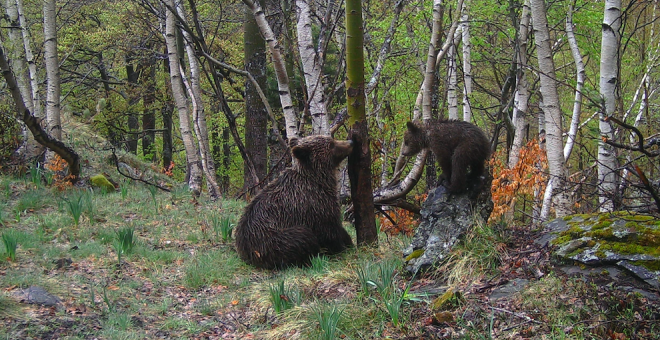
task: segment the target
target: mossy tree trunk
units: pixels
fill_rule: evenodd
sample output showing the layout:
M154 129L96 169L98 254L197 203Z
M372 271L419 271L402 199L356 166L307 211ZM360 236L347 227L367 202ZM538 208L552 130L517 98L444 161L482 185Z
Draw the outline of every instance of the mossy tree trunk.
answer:
M349 120L349 137L354 143L354 149L348 160L348 168L354 212L356 233L358 245L377 243L377 236L372 189L371 159L368 130L365 112L365 86L364 67L362 11L361 0L346 0L346 63L347 75L346 79L347 105Z

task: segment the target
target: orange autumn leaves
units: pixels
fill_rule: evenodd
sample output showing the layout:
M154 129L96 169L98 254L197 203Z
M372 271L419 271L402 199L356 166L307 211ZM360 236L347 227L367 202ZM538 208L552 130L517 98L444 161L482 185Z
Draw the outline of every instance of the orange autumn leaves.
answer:
M512 168L508 168L505 162L506 158L502 156L503 150L499 152L490 160L489 165L493 172L492 191L492 199L494 203L494 208L490 218L491 221L501 216L513 208L516 201L522 198L537 195L544 192L547 181L547 159L545 150L540 147L537 140L530 140L520 151L520 157L518 163Z

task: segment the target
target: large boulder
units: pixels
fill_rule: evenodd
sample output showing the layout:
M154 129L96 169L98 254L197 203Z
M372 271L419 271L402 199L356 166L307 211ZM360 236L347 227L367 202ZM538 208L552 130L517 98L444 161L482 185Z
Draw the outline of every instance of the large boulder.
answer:
M597 266L614 264L630 272L655 288L660 288L660 220L652 216L622 212L585 215L574 215L552 221L545 226L546 233L535 242L542 245L549 244L556 246L554 253L559 258L572 261L577 261L586 265Z

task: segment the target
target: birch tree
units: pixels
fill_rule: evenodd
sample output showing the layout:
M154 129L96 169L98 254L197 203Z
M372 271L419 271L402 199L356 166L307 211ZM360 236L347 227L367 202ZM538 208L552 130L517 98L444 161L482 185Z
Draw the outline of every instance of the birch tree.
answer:
M38 119L26 108L24 99L18 87L16 79L4 51L3 43L0 39L0 69L4 77L13 100L16 111L16 118L22 121L30 131L36 141L43 146L48 148L60 156L68 165L72 183L76 183L80 176L80 159L77 153L72 149L60 141L51 137L41 126Z
M21 23L21 16L17 0L7 0L5 8L6 13L6 17L9 21L8 37L10 42L7 45L10 56L9 62L15 74L18 89L25 100L25 107L37 117L42 117L38 112L41 112L39 105L35 107L35 103L31 98L39 98L33 95L34 90L31 85L27 59L28 59L28 50L31 56L30 39L24 40L22 32L29 31ZM21 125L21 128L24 142L17 152L27 158L36 157L43 149L34 139L25 125Z
M305 107L308 110L312 120L312 134L318 134L329 135L329 128L325 95L325 88L322 79L322 60L320 51L317 51L313 42L311 15L309 0L295 0L297 20L296 26L299 50L304 79L308 97ZM324 48L324 44L321 40L318 45L320 49ZM328 13L331 13L331 7L328 7Z
M569 198L565 191L565 183L567 171L563 152L562 131L562 114L560 106L553 58L544 0L531 0L530 4L540 75L540 89L543 99L541 107L545 115L547 156L550 173L550 184L554 190L545 193L554 199L556 214L560 217L569 214L571 210ZM542 213L541 220L545 220L547 216Z
M202 99L202 94L200 74L200 66L194 49L192 45L192 39L188 31L182 29L183 42L187 57L190 74L190 81L186 82L184 76L182 79L188 90L189 96L192 102L192 123L199 149L199 155L201 166L211 198L215 199L220 197L220 190L215 177L216 170L211 153L208 132L205 109L205 105ZM179 20L187 20L182 6L176 7Z
M469 17L468 0L464 4L462 7L461 21L459 26L461 34L462 43L463 65L463 120L467 122L472 122L472 110L470 102L470 98L472 95L472 77L471 50L472 46L471 44Z
M173 10L166 10L165 37L169 66L171 87L179 117L181 136L186 153L188 177L188 186L195 196L200 195L202 187L202 173L198 151L192 132L189 113L189 105L184 87L177 47L176 29L176 16ZM166 3L168 7L175 10L179 3L174 0L167 0Z
M44 24L44 60L46 72L46 80L47 84L46 95L46 120L48 133L57 140L61 140L60 98L60 84L59 61L57 49L57 36L56 13L56 0L46 0L43 2Z
M600 91L602 106L599 112L599 129L601 137L598 142L598 175L600 212L612 212L615 208L615 198L617 194L617 164L615 151L613 147L605 143L604 139L611 140L613 136L613 130L609 122L605 121L605 118L614 115L616 110L617 90L619 81L618 56L620 38L621 18L621 0L606 0L604 7L604 16L602 27L600 74Z
M582 95L586 78L586 72L581 53L575 37L573 26L573 8L572 4L569 8L566 21L566 32L567 38L575 64L576 70L576 84L572 116L567 140L564 149L564 158L568 160L573 149L580 121L580 116L582 109Z
M514 136L509 155L508 167L513 168L518 162L525 135L525 131L528 124L527 120L527 116L529 96L529 86L526 69L528 67L527 54L528 40L531 15L529 0L524 0L518 32L516 46L516 59L517 63L516 82L516 90L514 96L514 102L512 120L514 127Z
M295 112L291 95L287 70L279 43L266 19L264 12L260 5L255 0L243 0L243 3L252 11L258 26L271 54L278 84L278 90L284 116L287 138L299 137L298 124L298 119Z

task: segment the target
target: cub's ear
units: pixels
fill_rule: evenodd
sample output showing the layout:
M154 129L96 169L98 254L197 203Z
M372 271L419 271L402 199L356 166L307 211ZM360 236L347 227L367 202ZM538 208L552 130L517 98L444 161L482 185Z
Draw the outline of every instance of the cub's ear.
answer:
M297 137L293 137L289 139L289 147L293 148L294 146L298 145L299 141Z
M311 151L311 150L302 146L294 146L291 150L293 156L297 159L301 160L305 160L309 159Z
M410 121L406 123L406 125L409 131L414 132L416 132L420 130L419 126L414 123L416 122L410 122Z

